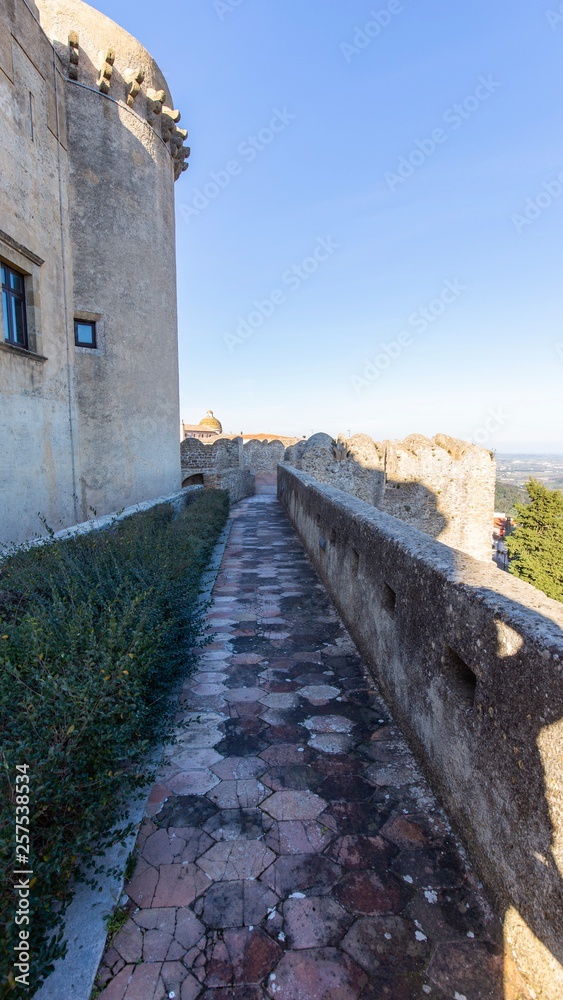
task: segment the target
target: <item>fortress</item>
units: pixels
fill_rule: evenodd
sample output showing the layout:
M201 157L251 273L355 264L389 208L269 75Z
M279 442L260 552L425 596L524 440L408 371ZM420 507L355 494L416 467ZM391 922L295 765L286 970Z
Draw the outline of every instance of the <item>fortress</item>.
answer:
M0 222L0 247L4 308L0 316L0 406L4 440L0 494L0 544L19 542L44 531L38 512L54 530L180 488L174 191L174 182L186 168L189 151L163 75L149 53L120 26L79 0L8 0L0 5L0 99L2 104Z

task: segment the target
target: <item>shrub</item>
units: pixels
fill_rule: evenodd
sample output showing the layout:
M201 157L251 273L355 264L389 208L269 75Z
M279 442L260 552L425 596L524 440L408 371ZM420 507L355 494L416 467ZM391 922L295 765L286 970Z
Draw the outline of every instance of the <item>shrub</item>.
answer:
M109 529L18 551L3 564L0 577L0 722L4 792L0 809L0 847L4 888L0 902L0 925L5 929L0 946L0 996L13 990L13 948L17 938L13 885L17 765L29 764L33 884L31 899L32 993L52 968L53 960L62 954L63 913L71 897L73 879L101 847L115 839L114 825L123 821L125 803L147 779L147 750L169 733L173 706L171 695L183 673L190 667L190 649L201 639L202 619L198 598L201 574L227 518L228 498L224 492L200 492L187 498L180 513L167 503L113 523Z

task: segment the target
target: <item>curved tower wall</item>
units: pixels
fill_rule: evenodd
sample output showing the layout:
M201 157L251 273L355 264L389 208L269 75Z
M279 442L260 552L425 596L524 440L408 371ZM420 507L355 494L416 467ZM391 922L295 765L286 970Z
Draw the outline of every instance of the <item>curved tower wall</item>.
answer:
M97 321L98 349L75 348L75 393L80 459L78 486L82 517L94 509L99 515L151 496L167 494L180 487L177 333L174 204L175 161L170 148L171 130L163 135L163 110L169 107L167 83L152 57L134 38L108 18L79 0L38 0L40 21L68 70L66 97L70 186L70 236L73 264L74 315Z
M0 419L2 427L2 474L0 478L0 543L18 542L45 531L39 516L55 529L147 499L173 492L180 484L174 205L174 182L185 168L188 149L162 73L146 49L118 25L80 0L5 0L0 5L0 100L3 124L0 133L0 259L25 277L29 338L26 350L7 343L0 311ZM74 318L96 321L98 338L96 349L74 346Z

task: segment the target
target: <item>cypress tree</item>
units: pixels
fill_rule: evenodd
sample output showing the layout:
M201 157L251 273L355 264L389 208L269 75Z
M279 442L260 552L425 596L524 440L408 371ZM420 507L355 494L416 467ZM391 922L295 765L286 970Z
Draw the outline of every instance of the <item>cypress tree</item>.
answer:
M550 490L537 480L532 479L525 485L531 500L529 504L515 503L517 526L513 533L505 539L510 561L510 572L541 590L548 596L563 602L563 494L558 490Z

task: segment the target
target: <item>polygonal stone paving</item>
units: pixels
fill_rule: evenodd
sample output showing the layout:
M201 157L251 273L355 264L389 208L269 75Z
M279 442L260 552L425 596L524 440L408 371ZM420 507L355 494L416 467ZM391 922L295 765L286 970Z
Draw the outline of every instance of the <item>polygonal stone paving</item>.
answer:
M314 733L308 741L308 745L316 751L335 755L346 754L353 748L354 742L350 736L337 733Z
M241 758L230 757L213 766L212 769L219 778L225 780L238 780L256 778L260 777L267 769L267 764L261 759L250 756Z
M209 792L209 798L216 804L219 809L250 808L257 806L268 794L269 790L256 779L244 779L236 781L222 781Z
M296 1000L301 997L310 1000L327 1000L331 998L338 1000L358 1000L367 981L367 975L353 960L336 948L324 948L304 951L288 951L282 959L269 981L269 995L277 1000Z
M332 686L319 684L321 685L311 685L303 687L299 690L300 697L304 698L313 704L319 705L323 705L331 701L341 695L341 690Z
M210 644L197 651L197 672L184 682L177 738L153 788L138 838L136 870L126 890L129 899L125 923L107 946L97 979L101 1000L422 1000L504 1000L502 931L460 855L450 831L409 750L316 577L297 538L273 496L257 496L233 508L233 526L207 617Z
M198 860L198 864L213 881L234 881L245 879L256 878L275 861L275 856L269 848L259 841L255 840L221 841L212 847Z
M275 793L264 801L263 808L274 818L281 821L286 820L314 820L327 807L327 802L315 794L307 790L303 791L286 790Z
M319 716L312 718L306 720L303 724L306 728L313 732L320 733L350 733L356 724L342 716L333 716Z
M263 838L272 825L272 820L258 808L235 808L222 810L209 819L205 825L204 829L215 841L244 839L249 840Z

